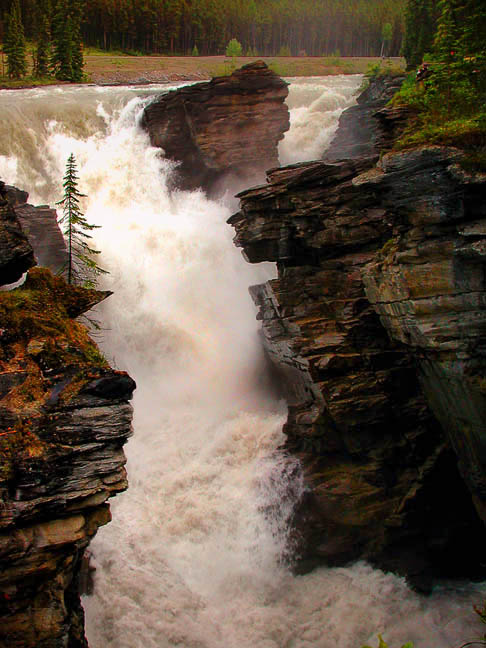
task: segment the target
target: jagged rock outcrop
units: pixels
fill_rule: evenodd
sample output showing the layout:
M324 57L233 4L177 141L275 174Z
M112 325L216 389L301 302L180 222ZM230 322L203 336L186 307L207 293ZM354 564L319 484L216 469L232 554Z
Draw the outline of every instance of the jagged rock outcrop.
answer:
M403 125L407 111L402 108L390 108L385 106L397 91L404 80L404 76L378 76L373 79L357 99L357 104L344 111L340 117L338 130L323 158L330 162L345 159L353 159L378 155L381 150L389 147L401 125Z
M57 211L46 205L35 206L27 202L29 197L28 193L9 185L5 186L7 196L11 206L34 252L35 259L38 265L49 268L55 274L61 273L67 262L67 252L63 236L57 222Z
M44 268L33 268L22 286L10 291L0 291L0 646L8 648L87 648L84 632L84 616L79 597L79 580L84 551L99 527L111 520L107 499L127 488L123 445L131 432L132 409L129 401L136 384L125 372L112 370L77 318L111 293L70 286ZM18 206L25 206L26 195L9 190L9 198Z
M223 175L232 175L253 181L264 177L265 170L278 164L278 143L289 126L289 113L285 101L288 94L287 83L269 69L263 61L258 61L242 67L226 77L217 77L208 82L187 86L163 95L146 107L141 124L149 133L152 145L162 148L167 158L180 162L178 169L178 185L186 188L202 187L209 191Z
M67 265L67 253L63 236L57 224L57 211L45 205L40 206L36 206L26 203L14 208L18 218L33 248L35 257L38 265L49 268L53 273L58 274L64 272Z
M374 167L375 157L331 163L311 162L268 171L268 184L240 193L241 211L228 220L236 229L235 241L250 262L277 261L278 278L251 290L259 309L267 351L285 380L289 410L286 448L301 459L308 491L296 516L296 526L302 535L301 557L305 568L318 560L337 565L360 557L407 575L418 587L425 587L433 573L484 577L481 555L486 535L480 516L484 502L485 457L483 372L484 326L484 281L481 184L458 171L455 152L435 148L383 156L381 166ZM469 391L463 376L469 374L475 387ZM476 511L463 478L474 493Z
M485 279L486 257L486 174L467 173L457 164L463 154L459 150L440 147L423 147L412 151L385 155L372 173L356 177L353 184L364 189L372 186L378 193L392 223L394 235L389 241L381 257L372 261L363 271L366 293L391 337L413 349L418 361L419 375L430 406L441 423L458 457L460 472L471 492L479 514L486 524L486 286ZM410 199L411 186L416 195L415 201Z
M12 205L8 199L7 189L4 183L0 180L0 285L10 284L20 279L27 270L35 264L33 249L24 232Z

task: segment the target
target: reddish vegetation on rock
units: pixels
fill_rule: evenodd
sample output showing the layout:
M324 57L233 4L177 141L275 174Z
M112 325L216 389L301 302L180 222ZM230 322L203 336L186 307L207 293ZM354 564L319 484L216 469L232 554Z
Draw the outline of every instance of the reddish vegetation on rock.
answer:
M152 144L163 149L167 158L180 162L178 169L178 185L187 188L202 187L209 190L224 175L230 174L245 179L251 184L256 178L263 179L265 170L278 164L278 143L289 126L289 113L285 100L288 94L288 84L267 67L262 60L242 67L226 77L217 77L208 82L191 85L162 95L145 109L142 124L149 134Z
M0 645L12 648L37 648L44 646L86 647L84 616L79 597L79 581L84 552L99 527L111 521L107 499L127 488L123 445L131 432L132 407L128 402L136 385L126 373L112 370L83 325L74 319L107 297L110 293L70 286L60 277L54 277L47 268L31 269L22 287L0 293ZM24 227L33 237L35 256L56 264L59 260L59 240L43 239L42 230L57 231L55 210L26 206L27 194L10 188L4 195L3 213L13 220L14 211L23 206L23 219L34 219ZM17 225L18 237L27 251L30 266L34 263L34 255L25 235ZM15 276L4 272L2 281L20 277L26 265L19 264ZM5 253L16 253L17 247L9 248L10 238Z

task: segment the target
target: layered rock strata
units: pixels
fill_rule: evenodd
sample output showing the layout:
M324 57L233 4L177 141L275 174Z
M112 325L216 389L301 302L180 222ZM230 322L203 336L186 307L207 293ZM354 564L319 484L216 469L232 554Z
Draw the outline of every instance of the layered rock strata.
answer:
M9 185L5 186L9 203L19 222L25 235L33 249L36 263L41 266L49 268L55 274L62 272L67 262L67 252L63 236L58 226L56 210L46 205L35 206L27 202L29 197L28 193Z
M459 428L463 419L458 410L474 408L463 400L456 404L465 349L476 358L484 337L481 289L483 274L477 200L478 184L458 180L461 172L448 170L453 152L424 149L404 154L388 154L377 169L374 157L337 163L311 162L268 171L268 184L240 193L241 211L228 220L236 229L235 241L250 262L277 261L278 278L251 290L260 309L266 348L285 381L289 410L286 448L301 459L308 491L296 516L296 526L302 535L301 556L303 568L318 562L337 564L364 557L383 567L407 574L416 585L424 588L433 573L481 575L481 554L486 535L458 469L453 448L459 452L462 475L472 470L476 480L475 498L481 498L481 481L484 477L484 448L478 440L484 433L471 423L470 431L448 436L439 422L450 428L435 401L457 418L453 428ZM444 355L440 361L423 358L424 350L441 344ZM461 311L471 313L468 324L457 314ZM448 392L447 381L454 377L456 387ZM477 424L482 415L474 396ZM468 256L462 267L455 275L459 259ZM447 379L435 380L448 366ZM449 335L461 338L461 343L448 340Z
M30 269L24 284L14 290L0 292L0 646L8 648L85 648L84 618L79 596L79 580L84 551L99 527L111 520L107 499L127 488L123 445L131 432L132 409L129 401L136 384L126 373L111 369L84 327L75 319L111 294L67 285L61 277L55 277L45 268ZM31 250L30 265L34 262Z
M35 264L33 249L24 232L12 205L8 198L7 186L0 180L0 285L13 283L20 279L24 273Z
M377 190L393 224L394 236L388 242L380 258L372 261L363 272L366 293L390 336L413 350L418 360L419 377L429 404L446 432L459 460L460 473L471 492L479 515L486 524L486 205L486 174L466 173L458 163L462 154L458 150L439 147L426 147L408 152L385 155L372 173L364 174L354 179L354 186ZM411 200L411 187L417 195Z
M404 76L382 76L373 78L369 84L359 96L356 104L343 112L340 118L337 132L323 158L330 162L346 159L353 159L377 155L385 148L389 148L399 129L406 117L407 111L402 108L391 108L386 105L398 90L404 80Z
M226 77L217 77L208 82L187 86L163 95L147 106L143 114L142 125L149 133L152 145L162 148L167 158L179 162L177 173L178 185L185 188L203 187L207 190L212 189L222 176L231 175L251 182L256 178L263 179L265 170L278 164L278 143L289 126L289 113L285 101L288 94L287 83L269 69L262 60L242 67Z

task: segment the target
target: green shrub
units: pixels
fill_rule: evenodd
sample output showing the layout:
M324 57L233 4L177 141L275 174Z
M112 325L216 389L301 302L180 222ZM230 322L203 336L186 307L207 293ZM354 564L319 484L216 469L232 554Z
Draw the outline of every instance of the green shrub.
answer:
M238 40L234 38L229 41L229 42L226 48L226 56L231 57L233 58L242 56L242 47Z

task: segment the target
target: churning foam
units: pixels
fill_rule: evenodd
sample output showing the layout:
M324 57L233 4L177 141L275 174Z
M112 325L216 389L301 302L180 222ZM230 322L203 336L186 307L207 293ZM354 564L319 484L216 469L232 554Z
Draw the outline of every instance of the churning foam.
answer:
M290 128L284 139L279 145L279 158L282 165L291 164L320 158L328 147L337 129L339 118L342 112L356 102L358 90L362 82L363 75L340 75L328 77L302 78L294 78L290 79L289 95L287 101L290 113Z
M480 586L441 587L427 600L409 591L402 580L359 563L347 569L321 569L305 576L292 576L285 566L288 544L286 523L303 484L289 481L293 466L279 450L286 409L267 391L254 308L247 293L247 286L267 279L270 269L246 264L232 244L232 229L224 223L231 212L226 205L208 200L202 192L167 192L166 183L173 168L136 125L142 109L154 89L78 88L0 92L0 106L7 119L0 125L0 178L31 191L31 202L53 203L59 199L66 158L73 151L79 164L80 190L88 195L85 211L88 221L103 226L93 232L102 254L99 263L111 272L104 282L115 293L99 310L107 329L102 344L107 355L136 379L134 434L127 447L130 489L112 503L113 521L99 532L92 546L96 566L95 593L84 599L91 648L355 648L381 631L392 646L414 639L418 648L451 648L478 634L470 604L480 598ZM345 98L350 102L357 78L299 80L290 86L291 129L280 150L302 149L301 155L315 156L307 130L322 135L323 114L334 129Z

